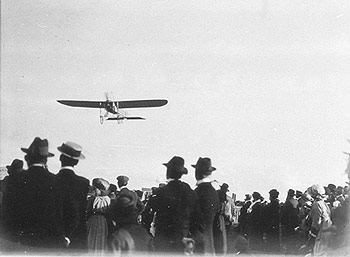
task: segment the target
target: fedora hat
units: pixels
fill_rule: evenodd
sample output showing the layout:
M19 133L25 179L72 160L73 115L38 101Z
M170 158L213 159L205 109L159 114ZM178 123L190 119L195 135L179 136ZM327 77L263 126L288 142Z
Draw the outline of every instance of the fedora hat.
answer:
M6 167L9 171L9 169L18 170L22 170L23 168L23 164L24 164L22 160L16 159L14 159L11 164L12 165L7 165Z
M23 166L24 162L23 161L18 159L14 159L11 164L6 166L8 174L12 174L14 173L23 171Z
M81 159L85 159L85 156L81 153L82 149L83 148L79 145L73 142L67 141L67 142L56 148L62 153L62 154L73 159L79 160Z
M228 192L229 191L228 187L229 189L229 185L227 183L223 183L220 187L221 190Z
M163 163L168 169L181 174L188 174L188 172L187 168L184 167L184 160L183 158L178 156L174 156L168 163Z
M199 157L199 158L196 164L191 166L198 170L204 171L208 171L211 172L216 170L216 168L212 166L211 161L211 159L207 157L201 158L203 157Z
M46 139L42 139L38 137L36 137L32 143L29 147L30 148L21 148L22 151L31 156L51 157L55 156L54 155L54 154L49 152L48 149L48 140Z

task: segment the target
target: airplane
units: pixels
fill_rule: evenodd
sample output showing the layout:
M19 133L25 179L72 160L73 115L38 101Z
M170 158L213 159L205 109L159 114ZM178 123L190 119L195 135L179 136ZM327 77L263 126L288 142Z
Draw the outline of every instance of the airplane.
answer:
M142 117L137 117L127 116L125 111L120 109L135 108L139 108L160 107L165 105L169 102L164 99L158 99L136 100L132 100L116 101L110 100L110 96L106 93L106 101L97 101L75 100L56 100L61 104L73 107L92 108L100 108L100 123L103 124L104 120L115 120L119 123L125 120L146 120ZM105 109L105 113L103 116L102 110Z

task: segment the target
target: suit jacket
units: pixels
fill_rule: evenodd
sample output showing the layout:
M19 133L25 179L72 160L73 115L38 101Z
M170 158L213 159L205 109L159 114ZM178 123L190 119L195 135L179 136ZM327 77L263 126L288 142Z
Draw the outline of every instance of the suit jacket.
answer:
M87 196L89 188L89 180L83 177L76 175L72 169L64 168L59 171L56 178L57 204L57 213L59 220L59 227L64 236L68 237L71 241L70 248L85 248L86 244L84 240L86 239L86 222L87 218L86 214L87 200Z
M200 212L197 218L197 226L202 233L203 237L203 245L199 245L199 251L211 254L215 253L214 245L213 226L215 225L214 222L215 217L219 211L220 207L219 198L217 191L215 190L210 182L206 182L199 184L195 190L198 196L198 203Z
M174 251L183 253L184 249L182 241L182 237L188 237L190 228L191 218L194 212L195 204L198 198L197 194L187 183L177 180L169 182L165 187L161 187L152 201L151 208L156 212L155 227L156 225L155 242L156 250L165 251L173 250Z
M23 196L17 201L18 218L19 236L18 238L21 243L34 246L51 247L55 247L59 245L62 239L59 231L58 222L55 204L55 175L49 172L46 167L36 166L31 166L28 170L23 172L20 180L21 188L19 193Z

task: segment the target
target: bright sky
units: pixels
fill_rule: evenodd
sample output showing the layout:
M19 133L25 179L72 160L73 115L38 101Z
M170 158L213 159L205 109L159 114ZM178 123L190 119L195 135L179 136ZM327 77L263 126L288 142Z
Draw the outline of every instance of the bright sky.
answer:
M165 168L162 164L176 155L183 157L190 174L182 178L195 187L194 170L191 166L200 157L210 157L217 170L213 174L213 178L230 185L230 192L238 193L238 199L243 199L245 193L259 192L267 198L269 189L278 188L283 201L288 188L304 190L313 183L345 185L346 156L341 151L350 151L350 146L346 139L350 138L350 1L309 0L271 1L267 0L181 1L152 0L148 1L66 1L8 0L1 3L1 131L0 166L9 165L15 157L23 160L24 154L19 147L28 147L36 136L48 139L50 151L56 155L48 161L51 172L57 173L59 166L57 146L68 140L82 145L86 158L77 165L77 173L88 178L103 177L113 183L118 175L123 174L130 176L130 187L136 189L155 186L165 178ZM128 110L129 115L146 117L146 121L129 121L120 125L115 122L99 123L99 110L66 107L57 103L57 99L103 100L106 91L112 91L116 100L163 98L170 102L162 108Z

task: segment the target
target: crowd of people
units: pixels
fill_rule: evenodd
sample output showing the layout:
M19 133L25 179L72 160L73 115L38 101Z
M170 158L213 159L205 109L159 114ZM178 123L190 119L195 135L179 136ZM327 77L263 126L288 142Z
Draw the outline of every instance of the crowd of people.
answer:
M129 177L125 175L116 176L117 186L103 178L95 178L91 181L76 174L75 166L85 158L80 145L73 142L67 142L57 147L60 154L61 167L57 174L50 172L46 166L48 158L55 156L49 152L48 140L36 137L28 148L22 148L28 168L24 170L24 161L17 159L7 166L8 174L1 183L1 239L13 242L17 245L29 246L32 251L39 249L97 254L142 252L140 253L202 254L217 255L254 253L269 253L325 255L335 249L349 249L349 183L343 187L330 184L324 187L316 184L302 191L290 189L284 202L279 201L279 193L276 188L269 191L269 200L264 199L259 192L247 193L244 201L236 201L227 194L229 185L223 182L218 190L213 185L212 173L216 170L209 157L199 157L197 163L192 165L195 171L196 188L192 189L189 185L181 180L182 176L188 174L184 159L176 155L164 164L167 183L152 188L151 192L133 191L128 188Z

